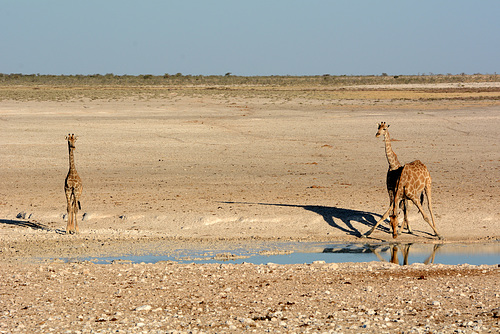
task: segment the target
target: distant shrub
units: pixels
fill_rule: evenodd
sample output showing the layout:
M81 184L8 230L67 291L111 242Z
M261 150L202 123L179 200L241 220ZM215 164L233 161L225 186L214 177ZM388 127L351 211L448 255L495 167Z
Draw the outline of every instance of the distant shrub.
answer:
M157 76L151 74L139 75L114 75L113 73L84 75L80 74L72 75L47 75L14 73L8 74L0 73L0 85L4 86L13 85L48 85L70 87L99 85L136 86L163 85L167 84L183 86L194 85L211 85L222 86L226 85L287 86L294 87L319 85L336 87L341 86L386 84L394 83L407 84L442 83L467 82L500 82L500 77L496 75L480 74L468 75L464 74L454 75L428 75L419 73L419 75L399 75L389 76L385 73L378 75L355 76L347 75L332 75L328 74L311 76L276 76L237 76L229 72L224 75L184 75L180 73L173 75L167 73Z

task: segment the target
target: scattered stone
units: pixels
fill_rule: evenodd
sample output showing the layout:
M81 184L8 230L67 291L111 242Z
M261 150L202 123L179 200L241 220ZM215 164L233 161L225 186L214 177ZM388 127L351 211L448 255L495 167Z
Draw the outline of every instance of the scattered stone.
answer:
M143 305L141 306L140 306L136 308L135 307L135 311L148 311L152 309L152 306L148 305Z
M33 215L32 213L21 212L16 215L16 218L21 219L30 219L34 216Z

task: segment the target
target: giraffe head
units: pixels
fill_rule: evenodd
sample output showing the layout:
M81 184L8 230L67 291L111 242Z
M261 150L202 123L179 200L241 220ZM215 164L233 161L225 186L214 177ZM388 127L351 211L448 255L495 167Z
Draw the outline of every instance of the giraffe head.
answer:
M385 136L390 125L386 124L386 122L380 122L378 126L378 130L376 134L376 137L383 135Z
M77 139L77 138L78 137L73 134L68 134L66 137L67 142L68 140L68 145L69 147L74 149L75 147L75 143Z
M393 238L397 238L398 234L397 233L398 224L398 220L396 215L391 215L390 218L390 224L392 228L393 236Z

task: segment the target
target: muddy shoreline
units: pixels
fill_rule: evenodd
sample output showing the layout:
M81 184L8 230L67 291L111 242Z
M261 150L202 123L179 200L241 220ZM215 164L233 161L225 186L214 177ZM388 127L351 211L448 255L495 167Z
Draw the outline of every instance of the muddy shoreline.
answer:
M357 241L325 240L309 238L294 239L272 238L211 238L207 239L180 237L170 237L153 235L146 233L128 233L93 231L76 235L65 235L63 230L49 231L32 231L22 237L4 238L0 252L0 261L5 262L40 263L49 262L59 259L72 262L81 262L85 259L114 258L116 259L148 257L161 259L169 257L174 261L182 260L184 262L194 259L192 254L203 254L197 256L196 260L203 261L212 259L217 260L232 260L259 255L273 255L297 253L324 252L333 251L323 247L344 247L346 251L377 253L381 250L387 254L396 250L400 257L406 257L410 254L422 254L434 258L436 253L442 253L445 248L447 253L453 252L454 248L459 254L466 245L471 252L476 253L493 254L500 253L500 244L498 240L481 240L462 242L454 242L448 241L420 243L410 242L400 242L392 240L382 241L359 239Z

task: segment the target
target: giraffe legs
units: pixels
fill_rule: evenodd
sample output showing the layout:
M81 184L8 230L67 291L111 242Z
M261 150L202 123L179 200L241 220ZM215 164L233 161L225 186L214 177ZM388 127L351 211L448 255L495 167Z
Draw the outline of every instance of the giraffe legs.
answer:
M438 238L441 240L444 238L438 233L435 223L435 218L432 209L432 202L431 189L430 185L427 185L424 190L427 198L427 203L431 218L431 220L424 212L423 208L418 199L413 198L409 198L417 207L423 218L431 227ZM393 237L396 238L398 234L401 234L401 232L406 226L408 233L413 234L408 219L408 206L409 202L407 198L406 198L401 201L402 209L404 214L404 218L403 222L399 227L399 223L397 223L397 214L395 217L396 221L392 222L397 229L397 233L393 233ZM368 232L361 236L363 238L370 236L377 227L381 222L388 218L391 212L393 203L391 201L391 204L387 211L383 214L382 218L378 221L376 223Z
M438 232L435 226L435 221L434 216L431 209L431 202L430 191L430 187L426 187L425 190L427 197L429 210L431 214L432 219L432 223L429 219L429 218L425 213L421 205L417 199L412 198L413 203L417 206L424 220L430 225L434 232L437 237L441 240L444 238L438 233Z
M67 213L67 223L66 234L73 234L74 232L74 213L71 204L68 204Z
M71 198L72 192L70 188L65 188L65 192L67 201L67 221L66 234L71 233L72 233L73 229L74 229L73 214L73 207L71 202Z
M73 209L73 233L79 234L79 230L77 222L77 215L78 209L76 205L76 203L72 203L74 204Z
M407 229L409 234L413 234L413 233L409 224L407 211L408 209L408 205L410 202L405 198L401 203L403 204L401 204L403 207L404 219L403 223L400 227L398 231L398 234L401 234L401 231L404 230L405 226Z
M70 234L79 233L79 229L77 223L77 217L79 201L78 201L72 188L67 188L65 189L67 201L67 223L66 234Z
M375 230L378 225L388 217L392 207L392 205L391 205L384 214L380 220L376 222L376 223L368 232L361 236L363 238L365 238L371 235L371 233Z
M66 231L66 234L78 234L79 230L77 222L77 215L78 209L77 211L76 206L70 204L68 207L68 219Z
M79 234L79 228L77 222L77 214L78 210L77 203L75 200L74 216L74 219L75 233Z
M429 211L431 215L432 223L435 231L436 226L435 223L435 218L432 209L431 189L431 185L429 184L425 189L425 193L427 197L427 202ZM436 234L437 236L437 233Z
M361 236L363 238L370 236L371 234L377 227L381 222L388 218L390 213L392 209L393 199L391 199L391 203L389 207L380 220L379 219L376 223L368 232ZM402 228L407 227L409 233L412 233L409 223L407 215L408 203L406 199L405 198L402 202L402 207L404 215L404 221L399 230L399 232L400 232Z
M79 228L77 222L77 214L80 208L81 211L80 197L82 192L82 188L81 183L75 190L74 188L73 197L73 203L74 223L75 233L79 234Z

